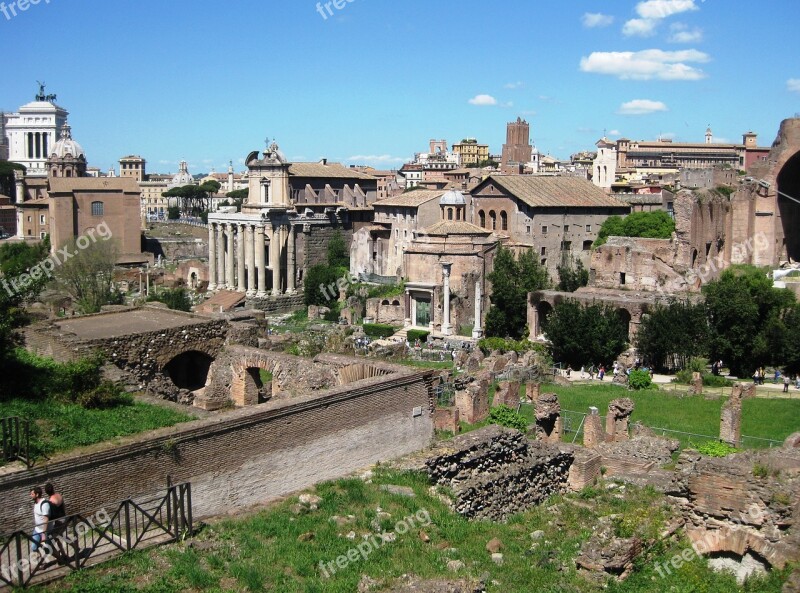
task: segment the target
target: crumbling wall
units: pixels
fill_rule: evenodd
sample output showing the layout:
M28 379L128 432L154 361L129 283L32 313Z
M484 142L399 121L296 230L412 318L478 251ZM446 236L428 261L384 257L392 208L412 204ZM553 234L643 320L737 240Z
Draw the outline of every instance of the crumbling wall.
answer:
M465 517L503 521L512 515L538 504L550 495L567 491L569 470L574 458L572 453L553 445L530 440L518 431L493 425L457 437L445 448L437 451L425 462L430 478L434 483L451 488L455 496L453 504L454 510Z

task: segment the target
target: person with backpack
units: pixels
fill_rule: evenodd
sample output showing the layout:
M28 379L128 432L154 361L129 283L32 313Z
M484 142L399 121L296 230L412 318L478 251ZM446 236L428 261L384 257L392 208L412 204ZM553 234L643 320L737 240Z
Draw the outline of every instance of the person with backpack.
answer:
M67 554L66 555L61 538L65 528L65 522L63 519L66 515L65 505L62 494L56 492L52 483L47 482L44 487L44 491L48 501L48 526L47 533L50 543L51 553L59 559L65 558Z
M48 500L45 498L41 487L35 485L30 492L30 498L33 503L34 523L34 531L32 535L32 543L31 548L32 552L38 552L41 547L44 554L45 541L47 537L49 516L50 511Z

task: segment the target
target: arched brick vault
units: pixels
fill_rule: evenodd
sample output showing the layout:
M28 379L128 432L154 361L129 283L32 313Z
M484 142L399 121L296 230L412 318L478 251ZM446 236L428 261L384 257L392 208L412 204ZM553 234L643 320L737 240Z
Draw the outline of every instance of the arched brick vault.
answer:
M228 346L211 366L204 391L196 405L212 409L226 405L231 401L238 406L258 404L258 392L257 369L263 369L273 374L271 396L303 394L388 374L394 372L380 363L370 364L354 363L352 358L333 355L321 355L312 360L300 357L241 346Z
M528 294L527 318L529 333L529 339L534 340L542 333L542 323L541 314L561 303L570 300L577 301L585 306L595 304L603 304L608 305L620 311L623 316L629 318L628 327L629 340L633 341L643 316L655 306L661 303L666 304L666 298L658 293L629 293L625 291L602 291L594 289L582 289L573 293L554 291L538 291Z

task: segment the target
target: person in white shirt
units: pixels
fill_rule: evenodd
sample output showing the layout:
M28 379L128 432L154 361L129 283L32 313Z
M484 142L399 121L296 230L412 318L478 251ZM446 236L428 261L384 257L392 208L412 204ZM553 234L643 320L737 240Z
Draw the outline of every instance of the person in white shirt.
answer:
M43 495L43 491L41 487L37 486L30 490L30 497L34 505L34 531L32 537L33 542L31 548L35 552L39 550L43 545L43 541L47 538L48 520L48 516L50 512L48 500Z

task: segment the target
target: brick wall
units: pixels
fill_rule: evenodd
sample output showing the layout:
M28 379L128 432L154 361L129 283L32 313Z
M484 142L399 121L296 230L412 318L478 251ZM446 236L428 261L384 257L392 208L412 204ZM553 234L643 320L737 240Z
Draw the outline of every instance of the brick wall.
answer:
M98 509L117 500L148 494L163 488L169 475L174 482L191 481L195 517L222 514L264 502L324 480L336 478L366 466L424 448L434 435L429 406L428 373L399 371L389 375L368 379L321 393L284 401L270 402L256 408L237 410L126 440L122 446L107 446L90 453L65 455L33 470L6 471L0 478L0 533L29 528L32 521L28 492L32 486L51 480L64 495L69 513ZM414 416L414 408L420 407L422 415Z

